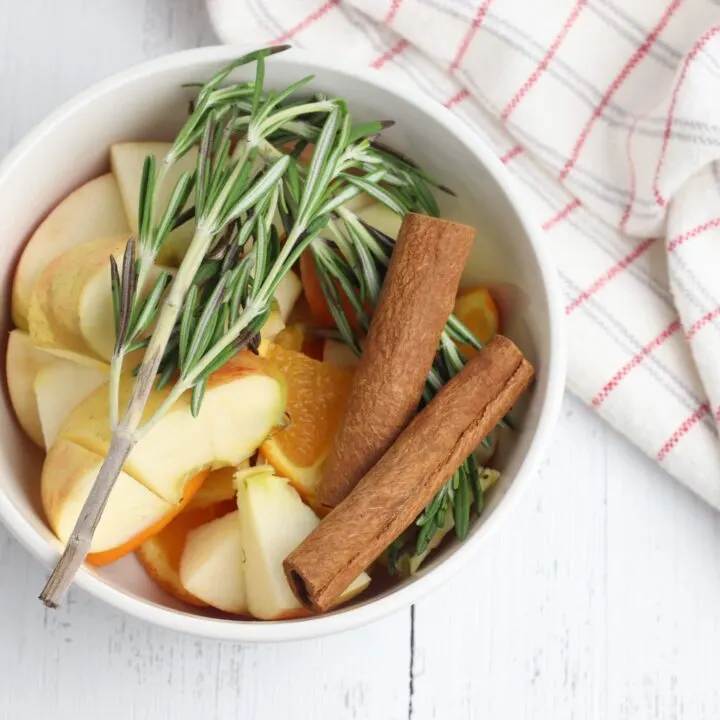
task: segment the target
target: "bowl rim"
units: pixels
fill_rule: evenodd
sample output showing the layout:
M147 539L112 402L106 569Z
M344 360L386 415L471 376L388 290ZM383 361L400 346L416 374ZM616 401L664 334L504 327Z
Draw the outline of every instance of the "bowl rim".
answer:
M522 227L538 266L549 312L549 355L545 396L536 431L514 479L501 501L479 530L444 561L415 581L386 595L339 613L291 621L231 621L190 614L136 598L94 576L84 568L77 574L75 584L115 608L154 625L203 638L247 643L292 641L313 638L353 629L404 609L451 577L478 552L483 540L504 520L527 486L538 465L560 411L565 381L566 361L566 336L561 294L556 271L544 247L539 229L523 209L513 178L491 149L479 135L439 103L411 86L386 77L368 68L293 47L272 60L292 64L303 61L321 68L352 76L400 97L455 135L487 170L506 196ZM58 122L106 94L144 78L171 70L209 62L228 61L253 48L246 46L216 45L177 52L137 64L91 86L64 103L33 128L10 152L0 165L0 187L4 184L32 147L50 133ZM0 519L19 542L48 569L57 560L57 550L39 535L5 494L0 491Z

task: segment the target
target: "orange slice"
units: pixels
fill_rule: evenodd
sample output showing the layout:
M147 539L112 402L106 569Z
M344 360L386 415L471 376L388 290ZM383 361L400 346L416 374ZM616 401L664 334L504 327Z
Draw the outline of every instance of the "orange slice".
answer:
M236 501L232 499L197 509L188 509L178 515L160 532L149 539L137 548L136 555L148 574L165 590L178 599L197 606L207 606L207 604L184 589L180 581L179 567L188 534L193 530L224 515L237 509ZM228 468L234 472L236 468Z
M101 566L109 564L134 551L147 540L162 531L188 504L203 484L209 472L205 470L197 474L186 484L184 494L180 503L171 510L168 514L122 545L108 550L89 554L86 559L89 564L96 566Z
M499 320L497 308L489 291L486 287L478 287L462 291L457 298L454 309L453 314L471 330L481 343L486 344L499 331ZM459 344L458 346L462 353L468 358L478 352L470 345Z
M307 331L307 328L301 323L289 325L284 329L273 339L272 344L281 346L286 349L302 353L310 357L318 360L322 360L323 349L325 340L323 338ZM265 355L272 343L268 343L264 350ZM263 351L261 348L261 355Z
M267 356L274 361L285 376L288 392L286 411L288 416L288 426L279 429L261 445L261 451L267 460L282 476L286 477L299 493L306 499L311 499L320 480L323 465L329 453L350 392L352 373L310 358L303 354L272 345Z

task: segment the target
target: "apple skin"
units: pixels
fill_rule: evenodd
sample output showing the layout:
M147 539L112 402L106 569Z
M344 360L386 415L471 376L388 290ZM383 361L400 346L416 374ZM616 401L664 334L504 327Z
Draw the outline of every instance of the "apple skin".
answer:
M105 174L86 183L69 194L55 206L34 232L23 251L14 274L12 294L12 318L15 325L24 330L28 329L28 317L31 295L37 279L46 266L68 249L101 237L115 236L129 232L130 228L126 218L118 185L112 174Z

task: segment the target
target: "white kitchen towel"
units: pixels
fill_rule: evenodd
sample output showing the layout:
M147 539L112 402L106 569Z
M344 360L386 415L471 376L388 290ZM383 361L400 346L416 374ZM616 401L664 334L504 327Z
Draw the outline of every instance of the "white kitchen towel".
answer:
M363 63L416 85L470 124L495 151L519 182L527 207L543 229L565 292L569 339L569 389L700 496L720 509L720 164L720 0L208 0L211 17L222 41L255 45L286 42Z

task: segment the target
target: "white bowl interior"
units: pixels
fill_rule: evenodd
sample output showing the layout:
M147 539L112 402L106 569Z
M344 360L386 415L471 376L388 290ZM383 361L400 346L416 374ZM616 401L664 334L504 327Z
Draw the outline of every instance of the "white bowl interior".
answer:
M504 332L514 339L537 368L538 380L521 413L522 431L501 441L499 464L504 474L466 544L474 544L515 482L531 445L535 441L540 419L548 400L550 364L561 361L553 357L552 346L557 343L553 304L542 268L521 218L493 173L503 173L499 165L471 134L455 135L456 124L443 109L411 92L398 93L378 80L369 82L367 73L333 69L294 51L269 60L266 79L269 86L284 86L306 74L317 74L311 89L345 97L356 119L392 118L397 124L383 136L387 143L417 160L423 167L457 192L458 198L440 197L445 215L478 227L477 240L465 275L465 283L489 283L495 288L504 321ZM205 79L235 53L231 49L184 53L184 60L155 62L153 71L133 71L93 89L54 116L6 164L0 179L0 215L4 220L4 236L0 252L0 280L6 291L2 298L3 339L9 327L9 291L15 260L32 230L57 201L81 183L107 169L107 151L110 143L134 139L170 139L186 116L188 93L181 84ZM39 501L39 471L42 457L18 429L6 395L1 412L0 505L13 530L47 564L56 556L59 544L43 522ZM183 627L177 616L198 613L173 600L148 579L132 557L110 567L86 571L125 596L124 608L150 619L176 627ZM452 542L407 585L415 585L432 576L459 547ZM360 606L379 603L380 597L397 594L397 587L372 595L354 607L338 610L337 615L357 613ZM189 630L212 635L247 639L241 632L195 625ZM137 612L139 604L151 603L160 613ZM248 624L207 619L204 623ZM89 581L82 584L97 591L99 584ZM295 624L319 622L314 619L285 622Z

